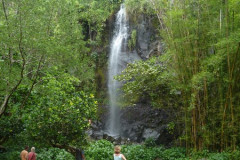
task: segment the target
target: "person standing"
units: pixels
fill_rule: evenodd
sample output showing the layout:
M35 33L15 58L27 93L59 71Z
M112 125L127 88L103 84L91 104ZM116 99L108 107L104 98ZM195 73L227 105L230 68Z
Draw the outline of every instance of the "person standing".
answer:
M35 147L33 147L32 146L31 151L28 155L28 160L36 160L37 158L37 156L35 152Z
M27 160L28 154L28 148L30 147L26 146L22 152L21 151L20 156L21 160Z
M119 146L115 146L114 149L114 153L113 157L114 155L114 160L126 160L125 156L122 154L121 153L121 147Z
M76 160L85 160L84 151L81 149L76 149Z

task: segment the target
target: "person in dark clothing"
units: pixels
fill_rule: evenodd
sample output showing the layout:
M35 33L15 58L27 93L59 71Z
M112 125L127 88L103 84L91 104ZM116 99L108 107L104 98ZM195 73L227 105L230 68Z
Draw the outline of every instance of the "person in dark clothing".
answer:
M76 149L76 160L85 160L84 151L80 149Z

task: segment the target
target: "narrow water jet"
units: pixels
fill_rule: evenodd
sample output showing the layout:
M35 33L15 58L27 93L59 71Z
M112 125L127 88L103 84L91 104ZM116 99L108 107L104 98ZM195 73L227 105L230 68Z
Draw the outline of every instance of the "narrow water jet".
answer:
M121 60L120 56L126 51L127 45L128 29L128 25L126 15L126 10L124 5L122 4L116 16L116 20L115 24L114 35L111 44L109 61L108 72L108 88L110 107L110 115L108 121L107 133L113 136L119 136L120 134L120 130L121 126L120 121L120 112L119 114L120 109L118 105L118 101L120 84L121 83L116 80L114 80L114 76L118 75L123 69L123 67L121 67Z

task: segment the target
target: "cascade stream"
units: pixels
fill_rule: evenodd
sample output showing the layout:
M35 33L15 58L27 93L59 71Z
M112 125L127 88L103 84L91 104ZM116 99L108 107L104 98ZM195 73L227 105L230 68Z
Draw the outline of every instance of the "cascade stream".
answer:
M116 16L116 19L114 33L110 49L109 65L108 72L108 88L110 107L110 115L108 121L107 133L113 136L117 136L120 135L120 109L118 105L118 94L120 86L120 82L116 80L114 80L114 76L118 75L123 69L124 68L120 65L121 63L121 59L120 57L122 53L123 55L125 50L126 52L127 45L128 27L126 15L126 10L123 4L122 3L121 7Z

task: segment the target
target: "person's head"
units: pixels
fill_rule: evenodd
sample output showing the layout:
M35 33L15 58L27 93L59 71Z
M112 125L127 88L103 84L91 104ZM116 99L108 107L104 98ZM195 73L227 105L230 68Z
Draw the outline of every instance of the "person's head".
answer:
M117 146L114 147L114 152L115 154L119 154L121 151L121 147L117 145Z
M24 150L28 150L30 148L27 146L25 146Z
M32 147L31 150L31 152L35 152L35 147Z

